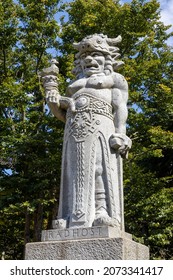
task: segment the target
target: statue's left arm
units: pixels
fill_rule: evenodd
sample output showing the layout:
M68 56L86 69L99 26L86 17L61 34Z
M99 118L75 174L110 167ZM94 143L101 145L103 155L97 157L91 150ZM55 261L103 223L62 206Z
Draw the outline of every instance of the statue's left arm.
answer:
M126 135L126 123L128 115L127 105L128 97L128 85L124 77L116 72L114 79L114 86L112 90L112 102L114 118L115 131L112 135L110 139L110 143L111 147L115 149L116 151L120 153L123 158L127 158L129 148L131 147L131 142L130 138Z

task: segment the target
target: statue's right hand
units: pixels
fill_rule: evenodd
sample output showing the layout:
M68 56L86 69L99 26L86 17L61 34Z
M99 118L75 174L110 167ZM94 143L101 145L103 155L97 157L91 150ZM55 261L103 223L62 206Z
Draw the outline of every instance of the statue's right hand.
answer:
M61 96L59 94L57 90L53 89L54 90L47 90L46 93L46 101L49 103L55 103L59 105L59 101Z

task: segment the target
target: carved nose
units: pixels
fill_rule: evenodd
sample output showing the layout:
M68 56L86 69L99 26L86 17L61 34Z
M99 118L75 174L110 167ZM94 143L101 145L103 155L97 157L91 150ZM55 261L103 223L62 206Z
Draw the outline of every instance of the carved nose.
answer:
M93 58L91 56L87 56L85 59L85 62L90 63L91 62Z

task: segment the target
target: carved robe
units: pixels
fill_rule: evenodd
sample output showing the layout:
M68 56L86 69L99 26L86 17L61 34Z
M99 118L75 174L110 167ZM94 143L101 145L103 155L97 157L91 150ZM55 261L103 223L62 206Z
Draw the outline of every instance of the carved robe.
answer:
M111 88L106 93L106 89L99 89L97 80L97 89L90 88L90 85L83 87L75 92L72 96L75 106L75 112L68 108L66 116L66 122L64 138L62 164L61 185L60 201L59 208L58 219L68 220L67 227L91 227L94 221L96 213L103 206L110 217L115 220L123 227L122 180L122 158L109 146L109 140L112 134L116 132L113 119L113 108L111 102ZM96 184L96 173L100 171L102 183L100 189Z

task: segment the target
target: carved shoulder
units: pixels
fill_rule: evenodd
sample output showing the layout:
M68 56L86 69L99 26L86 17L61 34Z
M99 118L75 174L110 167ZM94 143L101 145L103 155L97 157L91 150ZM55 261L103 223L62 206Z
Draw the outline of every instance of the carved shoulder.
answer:
M128 84L124 76L118 73L113 73L114 87L119 89L122 90L128 91Z

